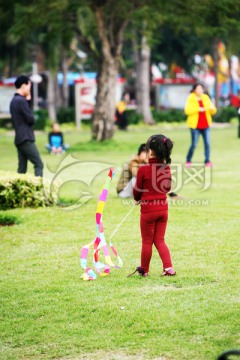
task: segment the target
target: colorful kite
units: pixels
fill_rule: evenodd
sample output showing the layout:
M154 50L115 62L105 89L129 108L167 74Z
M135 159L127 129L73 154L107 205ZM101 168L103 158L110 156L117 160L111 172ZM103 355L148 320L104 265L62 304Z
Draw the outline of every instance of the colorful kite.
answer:
M109 244L112 251L117 260L117 264L114 264L111 258L107 244L105 239L102 218L104 207L107 199L109 187L111 182L114 175L114 170L115 169L111 168L104 186L103 187L100 195L98 200L98 204L96 212L96 238L90 243L82 247L80 257L80 262L81 266L84 270L84 274L82 276L82 280L92 280L96 279L96 274L93 269L87 266L87 259L90 248L93 248L93 263L97 273L101 276L109 275L110 271L110 267L120 268L124 265L116 250L110 240ZM105 264L99 261L99 253L102 248L104 254L105 260Z

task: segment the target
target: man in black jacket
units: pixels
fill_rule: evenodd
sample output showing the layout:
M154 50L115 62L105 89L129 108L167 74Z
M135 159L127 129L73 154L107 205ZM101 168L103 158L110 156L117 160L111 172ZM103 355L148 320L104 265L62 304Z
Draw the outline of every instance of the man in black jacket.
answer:
M11 102L10 107L10 111L12 118L13 122L13 126L15 130L15 144L17 148L18 154L18 172L23 174L27 172L27 163L29 159L33 163L34 167L35 176L43 176L43 163L41 159L37 148L35 144L35 138L33 129L34 121L34 117L31 109L28 102L31 98L31 81L26 75L22 75L17 78L15 82L15 86L17 90Z

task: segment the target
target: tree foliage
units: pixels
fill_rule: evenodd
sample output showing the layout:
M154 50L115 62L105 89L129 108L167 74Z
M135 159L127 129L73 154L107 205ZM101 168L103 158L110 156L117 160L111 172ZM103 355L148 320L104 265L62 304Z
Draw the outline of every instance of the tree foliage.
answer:
M218 39L225 41L231 50L239 52L236 40L240 33L240 0L184 0L173 0L169 1L159 0L61 0L38 0L31 2L24 0L0 0L0 48L1 54L0 69L8 75L16 74L22 63L22 69L26 69L26 65L34 56L34 51L36 44L41 46L45 54L46 67L53 75L61 66L62 60L71 49L72 40L77 38L81 48L86 51L90 59L94 62L98 75L98 88L97 101L93 123L93 138L103 140L113 136L114 108L114 81L120 65L124 63L122 59L122 49L124 45L124 39L128 39L124 55L130 64L129 56L133 56L132 38L133 28L136 39L136 47L139 51L143 43L151 48L153 59L158 59L170 63L174 61L186 69L191 67L190 60L194 52L208 50L212 50L214 60L217 65L216 47L214 45Z

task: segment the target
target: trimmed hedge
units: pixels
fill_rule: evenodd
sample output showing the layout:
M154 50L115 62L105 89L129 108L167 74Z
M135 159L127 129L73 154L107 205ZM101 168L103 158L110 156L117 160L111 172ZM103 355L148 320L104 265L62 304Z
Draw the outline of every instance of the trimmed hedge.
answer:
M0 209L4 210L16 208L23 208L30 207L32 208L43 207L57 204L57 199L58 187L56 184L52 184L47 180L40 177L36 177L32 175L26 174L6 174L0 176Z
M12 121L11 117L7 117L5 118L0 118L0 128L11 129L13 128Z
M168 110L162 110L152 109L152 114L154 119L157 123L162 122L166 122L170 123L175 122L181 123L179 122L186 122L187 117L184 112L183 110L172 109ZM233 118L238 117L238 109L234 107L230 106L228 106L219 109L216 115L213 116L213 121L215 122L222 123L226 123L230 122ZM128 120L129 124L137 124L142 120L142 116L138 114L137 114L135 110L129 110L128 113Z
M152 109L152 114L154 119L157 123L160 122L182 122L186 121L186 116L183 111L175 109L167 110L162 110ZM142 115L137 113L136 110L135 110L129 109L131 110L127 110L127 117L128 123L129 125L133 124L137 124L141 122L143 120L143 116Z
M186 116L183 110L174 109L166 110L160 110L154 109L152 110L153 118L154 118L156 122L170 122L168 123L175 122L182 122L186 121Z
M130 109L128 110L127 108L127 118L128 124L138 124L142 119L142 115L137 113L135 110Z
M233 118L238 117L238 109L232 106L226 106L228 107L224 107L220 109L219 109L216 115L214 115L213 120L215 122L221 123L225 123L230 122Z
M167 110L160 110L153 108L152 113L153 117L157 123L160 122L185 122L187 117L182 110L173 109ZM238 116L238 112L237 108L230 106L226 106L228 107L221 108L213 118L215 122L223 123L230 122L234 118ZM57 120L59 124L68 123L75 123L75 111L73 107L69 107L67 108L59 108L57 111ZM34 112L35 120L34 130L44 130L48 124L49 120L48 115L48 111L45 109L41 109ZM139 114L134 110L131 109L127 111L128 124L137 124L142 121L142 115ZM0 120L0 128L12 128L12 122L11 118L4 118ZM83 124L91 125L93 120L82 120Z
M57 120L59 124L66 123L70 123L75 122L75 111L74 107L70 107L66 108L59 108L57 111Z
M41 109L34 111L35 122L34 127L35 130L44 130L47 125L48 121L48 111L45 109Z
M44 130L47 125L48 121L48 111L45 109L41 109L39 110L33 111L35 120L34 129L37 130ZM5 118L0 118L0 128L11 129L13 128L12 120L11 117L7 117Z

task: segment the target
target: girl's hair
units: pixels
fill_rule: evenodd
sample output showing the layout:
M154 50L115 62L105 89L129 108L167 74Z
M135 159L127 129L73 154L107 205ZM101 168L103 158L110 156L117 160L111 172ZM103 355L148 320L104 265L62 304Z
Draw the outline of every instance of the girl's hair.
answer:
M145 144L141 144L138 149L138 154L139 156L142 152L146 152L146 144L144 143Z
M172 151L173 146L173 142L168 138L165 136L161 134L156 134L158 135L152 135L148 140L146 146L147 151L152 150L155 154L156 157L162 162L166 162L167 164L171 164L171 160L170 156Z
M191 91L190 90L191 93L195 91L198 86L201 86L203 89L204 91L204 87L203 84L199 83L197 83L193 85Z

